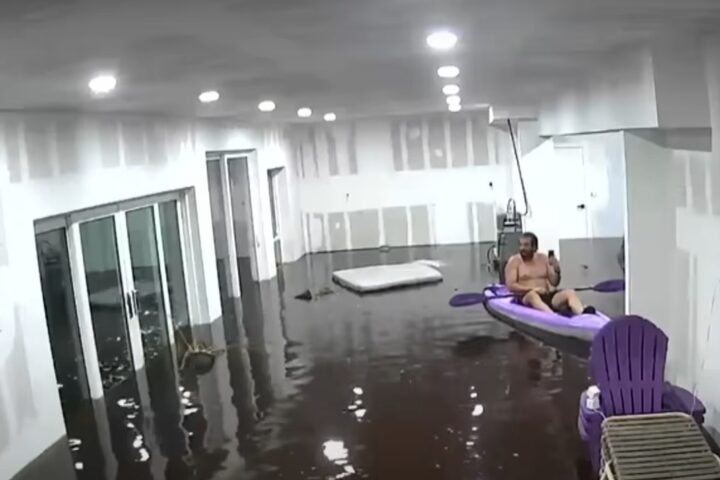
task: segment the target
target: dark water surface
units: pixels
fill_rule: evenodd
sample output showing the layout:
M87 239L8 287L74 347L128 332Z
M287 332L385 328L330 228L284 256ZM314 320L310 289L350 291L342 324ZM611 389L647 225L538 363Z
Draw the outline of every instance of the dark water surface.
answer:
M197 376L185 373L175 377L172 365L154 364L147 369L146 405L109 406L108 423L126 423L132 414L132 435L107 443L78 477L97 479L374 479L585 479L576 424L578 395L588 385L585 362L521 335L488 316L482 307L452 309L446 304L453 292L477 290L494 279L482 265L484 248L465 246L434 249L399 249L386 253L374 251L312 256L285 267L278 278L256 285L243 278L243 298L224 301L224 318L195 336L211 338L214 346L227 349L209 374ZM332 269L431 257L445 263L443 284L361 297L330 283ZM328 286L334 291L308 303L293 297L307 289L316 292Z

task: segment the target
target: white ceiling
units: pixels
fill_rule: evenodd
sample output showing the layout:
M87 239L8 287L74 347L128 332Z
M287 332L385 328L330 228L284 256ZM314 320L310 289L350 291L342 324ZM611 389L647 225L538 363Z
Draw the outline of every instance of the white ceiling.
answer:
M720 0L115 0L0 0L0 109L58 109L147 112L205 116L236 116L252 121L260 117L255 108L259 100L272 97L279 106L272 119L292 119L298 107L311 106L317 114L332 110L342 117L444 109L441 82L433 73L441 63L455 63L462 68L460 81L464 104L525 104L561 88L562 81L583 71L598 55L662 35L704 32L720 24ZM427 33L437 26L452 27L461 37L454 53L439 54L428 51L423 41ZM118 89L111 98L93 99L86 86L91 74L104 70L117 71ZM221 91L221 101L211 106L197 104L197 93L213 87Z

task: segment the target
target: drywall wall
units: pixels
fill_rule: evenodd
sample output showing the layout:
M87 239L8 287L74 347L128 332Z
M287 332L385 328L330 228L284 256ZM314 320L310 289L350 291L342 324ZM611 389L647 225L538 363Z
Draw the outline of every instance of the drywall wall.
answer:
M561 240L576 239L623 238L625 229L625 170L622 134L618 132L557 137L545 140L528 152L523 152L521 160L528 198L528 214L525 218L525 229L536 233L540 238L543 250L554 249L562 257ZM520 210L525 211L520 181L515 168L513 172L513 191ZM588 257L594 253L587 251Z
M588 220L588 238L623 237L625 230L625 200L626 196L625 177L625 154L623 140L623 134L619 132L606 132L594 134L554 137L555 146L579 146L583 151L584 179L586 195L582 202L586 204L586 209Z
M628 191L628 235L627 239L628 295L630 311L646 316L658 324L670 337L667 367L668 379L696 392L707 407L706 426L717 439L720 428L720 360L713 350L720 340L718 321L720 313L720 252L717 248L717 240L720 236L720 39L710 39L703 49L712 128L712 151L669 149L663 140L647 134L627 134L625 139Z
M103 204L179 189L193 188L203 269L199 287L208 302L198 321L210 321L221 315L205 166L205 151L253 149L258 152L260 176L270 168L285 167L281 133L275 130L265 132L224 123L198 122L151 117L101 116L62 114L3 114L0 118L0 252L0 423L0 478L8 478L65 434L50 351L35 249L34 220ZM261 235L256 247L266 259L263 276L273 275L275 264L268 259L273 245ZM300 256L301 244L288 237L288 257ZM261 221L257 228L265 234L268 228L262 221L268 206L261 201L258 205Z
M487 111L468 114L381 118L322 125L303 125L294 127L288 137L292 137L304 234L310 252L414 245L463 243L495 240L495 206L506 204L508 192L507 165L498 163L496 142L509 144L509 137L494 132L490 141Z
M540 118L542 135L561 135L638 128L657 128L658 121L652 53L649 47L640 47L633 49L624 49L598 59L593 69L582 79L576 82L556 98L547 99L541 107Z
M720 294L720 255L715 245L720 234L720 220L715 212L719 212L716 169L717 153L671 150L652 137L627 134L625 140L627 164L628 200L628 229L626 255L628 279L628 311L645 316L662 328L670 338L667 367L668 378L690 389L698 388L701 399L711 408L707 420L716 430L720 425L720 390L716 389L718 365L712 354L712 346L720 337L720 330L714 328L719 313L717 301Z
M708 128L710 124L707 90L705 86L705 66L700 42L690 36L679 38L664 38L650 45L623 49L597 59L592 68L580 79L575 81L558 96L544 101L540 112L541 134L546 135L559 135L633 129L689 129Z
M656 97L658 116L658 126L663 129L686 128L708 128L710 124L710 115L702 44L694 37L686 37L665 39L661 42L653 45L652 50Z

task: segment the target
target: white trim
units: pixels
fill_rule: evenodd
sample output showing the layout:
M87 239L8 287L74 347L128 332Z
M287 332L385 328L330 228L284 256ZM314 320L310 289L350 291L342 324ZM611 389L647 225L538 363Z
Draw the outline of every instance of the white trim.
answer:
M116 242L119 263L119 267L121 271L122 282L121 293L123 300L127 304L128 295L132 296L132 312L126 310L126 317L130 348L136 374L145 367L145 362L143 349L141 329L140 325L136 299L137 293L134 282L130 252L129 237L127 227L127 212L119 212L114 215L115 220Z
M235 238L233 215L232 200L230 189L230 182L228 170L228 166L229 158L225 157L219 162L222 199L224 206L223 210L225 215L224 222L224 227L227 246L228 258L226 259L228 263L227 267L229 276L231 295L234 297L240 297L240 284L238 267L237 262L237 250Z
M475 166L474 145L473 139L472 124L472 118L467 116L465 120L466 124L466 146L467 166L471 167Z
M406 206L405 208L407 228L407 246L413 246L413 235L412 230L413 224L412 219L411 206Z
M59 145L58 143L57 126L56 122L50 122L49 127L49 144L50 148L49 157L50 164L51 166L52 176L59 176L60 174Z
M407 125L405 121L399 122L400 147L402 164L402 170L405 171L411 170L409 168L408 150L407 147Z
M200 285L198 273L195 268L194 261L194 252L197 250L193 248L192 238L190 234L191 222L191 215L188 213L190 209L189 205L190 201L188 194L185 194L180 201L176 202L176 209L178 217L178 221L182 259L183 259L184 281L185 292L188 303L188 317L189 325L191 326L201 318L199 296L199 288L192 288L192 285Z
M24 121L18 121L17 137L18 145L18 156L17 160L20 174L20 181L25 181L30 178L29 157L28 158L26 135L26 125Z
M449 118L445 117L443 120L443 126L445 146L446 156L446 165L448 169L453 167L452 139L451 127L451 123Z
M71 279L74 292L75 306L87 378L92 399L100 399L104 397L104 392L100 370L99 360L96 346L85 271L80 230L78 222L68 227L66 231Z
M353 251L352 236L352 228L349 216L349 212L345 211L343 215L345 220L346 242L348 251ZM311 252L314 253L316 252Z
M421 122L421 135L423 159L424 170L430 170L431 168L430 156L429 135L429 125L427 119L423 119Z
M387 246L386 234L384 226L384 213L382 208L377 208L378 213L377 218L378 216L379 246ZM348 244L350 247L350 240L348 240Z
M159 203L152 206L155 232L155 238L162 293L165 310L165 318L169 345L172 352L173 358L177 358L175 350L175 345L173 332L174 332L172 307L169 294L169 284L165 267L166 263L164 248L162 225L160 221L160 214Z

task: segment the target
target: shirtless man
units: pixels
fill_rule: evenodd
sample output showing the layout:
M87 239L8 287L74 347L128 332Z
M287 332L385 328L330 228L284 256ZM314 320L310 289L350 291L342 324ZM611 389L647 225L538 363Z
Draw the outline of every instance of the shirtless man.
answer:
M584 313L594 313L594 307L584 306L574 290L567 289L561 290L555 289L559 283L559 265L555 259L550 260L546 255L537 252L538 248L538 240L535 234L527 232L522 235L519 242L519 251L509 259L505 272L506 283L511 292L516 294L523 304L539 310L547 312L560 311L569 308L575 316Z

